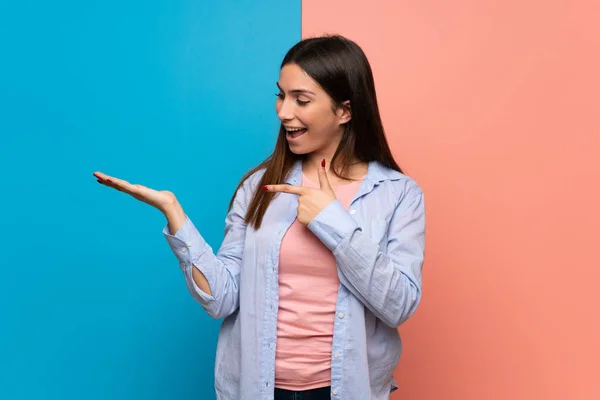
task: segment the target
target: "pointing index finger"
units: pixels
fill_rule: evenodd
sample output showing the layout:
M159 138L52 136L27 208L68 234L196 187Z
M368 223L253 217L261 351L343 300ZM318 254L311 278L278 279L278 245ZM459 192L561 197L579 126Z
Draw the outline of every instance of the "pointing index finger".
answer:
M263 187L263 191L278 192L290 193L292 194L301 195L305 193L305 188L300 186L296 186L285 184L279 184L277 185L267 185Z

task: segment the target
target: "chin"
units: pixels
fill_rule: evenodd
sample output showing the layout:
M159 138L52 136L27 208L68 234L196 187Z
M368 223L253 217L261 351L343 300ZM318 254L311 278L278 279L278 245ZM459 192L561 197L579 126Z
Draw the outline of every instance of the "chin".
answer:
M304 155L310 153L309 151L300 151L299 149L295 149L290 147L290 151L295 154L298 155Z
M303 146L292 145L288 143L288 147L291 152L297 155L303 155L307 154L311 152L311 149L309 149Z

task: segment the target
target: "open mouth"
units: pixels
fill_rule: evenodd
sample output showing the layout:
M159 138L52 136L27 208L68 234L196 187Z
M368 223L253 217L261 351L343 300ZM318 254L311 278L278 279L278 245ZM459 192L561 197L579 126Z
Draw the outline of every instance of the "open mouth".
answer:
M288 139L295 139L303 135L308 130L305 128L287 128L286 126L287 135Z

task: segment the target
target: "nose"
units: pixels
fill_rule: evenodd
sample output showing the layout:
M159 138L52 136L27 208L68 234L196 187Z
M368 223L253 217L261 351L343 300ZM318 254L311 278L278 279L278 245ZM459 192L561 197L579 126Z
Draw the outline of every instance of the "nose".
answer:
M293 105L286 99L281 100L281 98L277 103L277 112L278 118L282 121L288 121L293 119L294 117L293 111L292 109Z

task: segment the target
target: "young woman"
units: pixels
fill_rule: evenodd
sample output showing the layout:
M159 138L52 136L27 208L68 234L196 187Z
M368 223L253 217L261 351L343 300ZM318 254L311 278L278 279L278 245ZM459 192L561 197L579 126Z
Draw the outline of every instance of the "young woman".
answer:
M397 327L412 315L420 301L425 225L423 194L418 185L402 173L388 147L378 109L372 72L364 52L353 42L337 35L302 40L289 50L281 65L275 109L282 125L272 155L242 178L230 204L223 243L216 255L206 243L172 193L135 185L99 172L94 173L100 183L126 193L159 209L168 220L163 232L182 269L190 293L213 318L224 319L218 338L215 371L215 386L218 399L306 399L385 400L396 387L393 376L402 348Z

